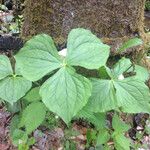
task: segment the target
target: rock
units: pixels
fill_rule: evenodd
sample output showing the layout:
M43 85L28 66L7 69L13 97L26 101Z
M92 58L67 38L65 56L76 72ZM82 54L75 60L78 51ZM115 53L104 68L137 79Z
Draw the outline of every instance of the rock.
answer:
M20 38L12 36L0 36L0 51L8 51L12 50L13 51L17 51L21 48L23 47L23 40Z

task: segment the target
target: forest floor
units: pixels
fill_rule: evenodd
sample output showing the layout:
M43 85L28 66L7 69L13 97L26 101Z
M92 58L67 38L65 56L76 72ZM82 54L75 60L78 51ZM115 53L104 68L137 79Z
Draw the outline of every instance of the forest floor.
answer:
M77 121L73 123L72 128L71 130L78 134L74 135L70 135L66 138L66 131L68 130L63 123L59 123L59 125L51 129L49 129L44 126L39 127L39 128L32 133L32 135L35 139L35 141L36 141L34 145L30 147L30 150L63 150L64 148L64 143L66 143L66 140L72 140L76 145L76 150L85 150L85 146L87 142L87 140L86 136L87 130L92 130L92 128L86 124L82 122L82 123ZM17 150L17 147L13 146L9 133L10 133L10 123L12 116L12 114L5 109L6 108L1 106L0 109L0 150ZM143 135L145 121L149 117L145 114L139 114L134 118L137 120L134 120L136 125L136 128L134 128L130 129L129 134L133 141L133 142L138 143L138 141L142 145L147 145L147 149L141 148L137 149L140 150L150 150L150 135L144 134ZM142 135L143 136L139 139L135 139L135 136L137 133ZM108 145L113 145L113 142L109 141ZM147 122L149 127L150 129L150 122ZM91 149L92 150L92 146Z

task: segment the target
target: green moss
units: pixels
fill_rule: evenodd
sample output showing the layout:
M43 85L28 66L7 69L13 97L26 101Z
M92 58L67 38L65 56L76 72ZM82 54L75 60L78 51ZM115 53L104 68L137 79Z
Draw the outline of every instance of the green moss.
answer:
M143 40L145 45L148 41L147 36L144 31L144 16L145 0L114 0L116 1L108 0L77 0L73 1L67 0L39 0L41 1L33 0L25 0L25 4L24 17L25 19L22 30L22 37L27 40L32 36L41 33L45 33L51 35L58 46L62 47L62 45L65 45L68 34L72 28L83 27L92 30L93 33L104 40L104 42L112 46L111 51L112 55L117 55L116 50L120 45L129 39L135 36L135 35L139 35ZM144 53L144 46L139 48L129 49L126 54L130 55L132 51L135 58L138 58L141 53Z
M145 10L150 11L150 0L147 0L145 4Z

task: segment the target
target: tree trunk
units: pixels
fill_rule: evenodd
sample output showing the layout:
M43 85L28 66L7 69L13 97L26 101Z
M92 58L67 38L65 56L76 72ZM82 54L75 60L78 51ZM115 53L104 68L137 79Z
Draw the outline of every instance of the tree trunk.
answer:
M140 36L146 42L146 37L144 31L144 12L145 0L85 0L43 0L25 0L25 5L24 16L25 20L23 25L22 34L23 38L27 39L34 35L41 33L46 33L52 36L55 41L57 45L63 45L66 41L67 36L70 30L74 28L81 27L92 30L93 33L97 34L97 36L103 39L108 44L112 45L112 52L115 53L116 48L122 44L122 43L128 39L136 36ZM129 50L132 51L133 49Z

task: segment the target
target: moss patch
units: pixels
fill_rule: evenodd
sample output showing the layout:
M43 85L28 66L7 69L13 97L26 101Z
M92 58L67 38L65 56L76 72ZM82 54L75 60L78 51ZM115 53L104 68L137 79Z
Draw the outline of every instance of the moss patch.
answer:
M145 53L145 48L150 39L144 31L144 16L145 0L85 0L40 0L41 1L33 0L25 0L25 4L24 17L25 19L22 30L22 37L27 40L32 36L40 33L44 33L48 34L52 36L57 46L61 48L65 45L68 33L74 28L81 27L92 30L92 32L98 36L98 37L102 38L104 42L112 46L111 51L112 55L117 55L116 49L123 43L129 39L137 36L141 38L144 42L143 46L130 49L125 53L131 56L135 61L142 60L141 56L144 57Z

